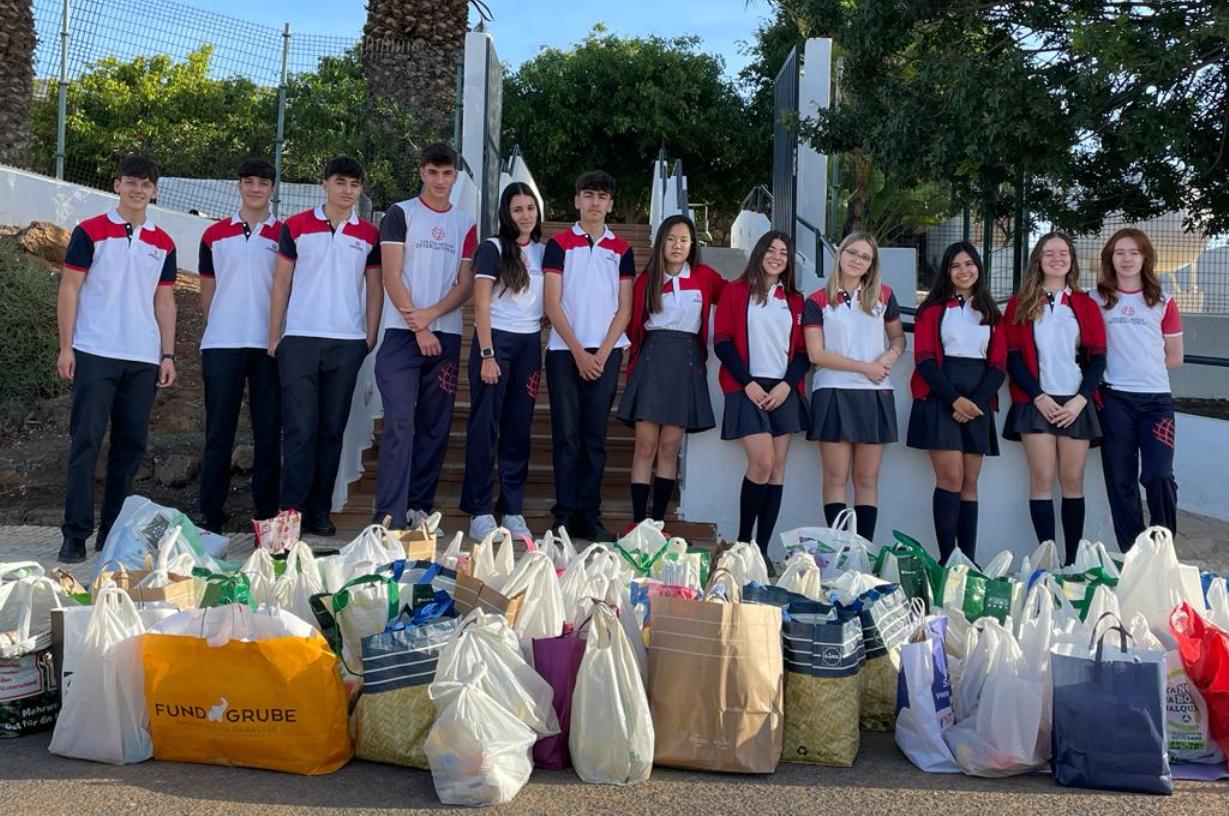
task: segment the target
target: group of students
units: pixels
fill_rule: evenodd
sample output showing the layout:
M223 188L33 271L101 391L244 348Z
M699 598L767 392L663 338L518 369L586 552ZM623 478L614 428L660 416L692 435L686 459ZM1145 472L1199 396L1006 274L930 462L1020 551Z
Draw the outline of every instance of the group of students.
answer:
M206 431L200 483L199 522L209 530L224 525L233 447L246 386L255 441L252 486L256 518L298 509L305 532L331 536L330 506L358 371L372 349L384 413L373 518L402 528L429 516L447 449L459 379L463 303L474 298L474 337L467 363L470 397L461 510L471 516L470 535L482 538L501 524L515 534L530 535L523 513L536 399L543 373L542 318L551 322L546 354L555 491L554 521L582 539L611 540L599 514L608 422L626 349L628 379L616 415L636 433L630 487L634 520L663 519L675 489L683 435L717 427L705 376L710 319L724 402L720 436L739 441L748 460L740 492L739 539L769 543L780 511L787 454L795 432L819 442L823 467L823 512L830 524L844 507L851 478L860 535L874 538L883 447L898 439L890 370L905 350L900 306L880 277L878 246L865 232L847 236L824 288L804 299L797 285L791 239L776 230L759 238L739 279L728 282L701 261L695 226L685 215L664 219L639 276L630 246L605 225L614 203L615 180L601 170L584 173L575 182L578 222L544 242L538 199L526 184L510 183L499 197L497 234L480 242L473 218L450 204L459 158L449 145L433 144L420 154L420 195L389 208L378 228L357 215L364 169L350 157L335 157L323 169L324 204L279 221L269 211L275 172L265 160L248 160L238 170L239 211L205 230L199 248ZM1121 230L1106 245L1097 292L1082 292L1071 239L1052 232L1034 248L1022 288L1000 315L975 248L964 241L948 247L932 290L917 312L909 446L928 450L935 470L934 519L941 556L956 547L975 558L978 476L984 455L996 455L995 394L1010 373L1012 402L1003 435L1023 440L1030 467L1030 510L1039 540L1054 538L1053 481L1058 475L1068 559L1083 532L1083 465L1090 444L1101 443L1115 530L1124 549L1144 526L1136 478L1144 484L1153 521L1174 528L1173 413L1166 369L1182 362L1181 327L1174 301L1160 291L1151 244L1138 230ZM155 389L174 383L175 246L145 211L157 192L158 169L150 159L132 155L121 162L115 179L118 207L75 227L68 249L59 297L60 374L74 383L62 561L82 561L93 526L93 473L108 419L111 442L97 548L104 541L141 462ZM808 407L804 381L814 367Z

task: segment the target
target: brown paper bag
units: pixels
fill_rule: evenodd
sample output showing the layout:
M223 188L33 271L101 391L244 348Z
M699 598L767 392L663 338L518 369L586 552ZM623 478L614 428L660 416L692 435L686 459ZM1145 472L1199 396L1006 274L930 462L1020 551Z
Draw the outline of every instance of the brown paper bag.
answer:
M475 608L480 608L487 613L499 613L505 616L510 626L514 626L524 597L524 592L509 598L468 574L457 574L456 589L454 596L456 610L462 615L467 614Z
M130 571L121 567L118 571L110 572L103 570L99 575L92 587L94 595L108 578L122 589L136 602L159 602L171 604L182 610L197 608L202 590L198 578L170 573L171 584L159 588L141 587L137 585L153 571L148 569Z
M387 529L388 536L401 544L406 554L406 560L416 561L418 560L435 562L436 558L436 552L439 535L433 531L424 523L418 528L399 530ZM383 522L384 527L388 528L392 521L392 517L386 515Z
M772 773L782 753L784 691L780 609L768 605L696 600L664 596L653 598L649 648L648 692L656 735L655 765L721 772Z

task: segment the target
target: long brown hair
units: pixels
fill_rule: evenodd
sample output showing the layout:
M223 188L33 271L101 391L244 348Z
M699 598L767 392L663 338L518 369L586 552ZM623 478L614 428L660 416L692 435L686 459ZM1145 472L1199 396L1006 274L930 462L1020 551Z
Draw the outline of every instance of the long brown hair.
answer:
M530 187L522 182L512 182L504 190L500 198L498 213L499 228L498 237L500 248L499 278L503 291L515 293L526 291L530 284L530 277L519 246L520 228L512 219L511 208L513 198L520 196L529 196L537 208L537 199ZM542 237L542 215L539 207L536 223L530 235L530 242L537 243Z
M648 277L646 296L646 315L662 312L662 289L665 273L665 262L664 255L666 239L673 227L679 224L685 224L689 231L691 243L686 262L693 270L699 264L699 250L695 224L686 216L677 214L664 219L658 229L649 260L644 272Z
M882 286L880 278L880 256L877 242L868 232L854 231L845 238L837 249L836 269L828 278L825 288L829 304L836 305L841 285L842 276L840 264L843 253L852 244L859 241L866 242L872 249L872 261L866 272L861 277L860 284L862 288L860 299L860 308L865 314L873 316L882 296Z
M1113 253L1115 245L1120 239L1129 238L1135 242L1143 255L1141 278L1144 299L1147 306L1154 306L1161 302L1163 294L1159 278L1156 273L1157 254L1151 242L1143 231L1136 228L1126 227L1115 232L1104 246L1100 254L1101 268L1097 288L1104 301L1104 308L1108 310L1116 304L1118 297L1118 282L1117 273L1113 265Z
M800 295L795 279L795 269L792 243L788 235L781 231L772 230L766 233L755 244L742 277L749 282L751 298L760 305L767 303L768 289L763 268L763 261L774 240L781 240L785 246L787 254L787 263L779 279L786 296Z
M1031 251L1027 268L1020 288L1017 294L1018 302L1014 318L1016 325L1036 320L1042 311L1046 299L1044 290L1045 274L1042 264L1045 244L1054 239L1060 239L1066 244L1070 257L1070 265L1065 277L1065 285L1073 292L1081 291L1079 283L1080 274L1074 245L1069 236L1060 232L1050 232L1040 238Z

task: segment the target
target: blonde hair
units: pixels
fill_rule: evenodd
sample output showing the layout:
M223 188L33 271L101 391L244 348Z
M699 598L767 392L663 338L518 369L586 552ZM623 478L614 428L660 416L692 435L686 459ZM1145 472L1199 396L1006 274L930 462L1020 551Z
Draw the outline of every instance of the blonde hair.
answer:
M868 315L874 315L876 306L882 301L882 285L880 277L879 249L876 241L868 232L853 231L843 240L837 249L835 270L828 278L825 288L828 302L835 306L838 302L838 294L842 278L841 267L841 256L848 247L857 242L866 242L872 249L872 262L860 281L862 292L860 298L860 309Z

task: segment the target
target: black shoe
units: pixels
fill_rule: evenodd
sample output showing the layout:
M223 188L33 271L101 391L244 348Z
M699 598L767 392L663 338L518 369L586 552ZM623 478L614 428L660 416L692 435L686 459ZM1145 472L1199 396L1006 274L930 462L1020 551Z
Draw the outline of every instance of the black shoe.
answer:
M62 563L80 563L85 561L87 557L85 539L75 538L65 536L59 552L57 560Z
M555 515L551 527L556 533L561 529L563 529L567 531L569 535L573 534L571 518L565 515Z
M617 536L605 528L599 517L577 519L574 523L574 527L568 531L574 536L593 542L609 543L617 541Z
M326 514L309 520L303 520L301 527L302 532L323 537L331 537L335 535L337 531L335 526L331 521L328 515Z

